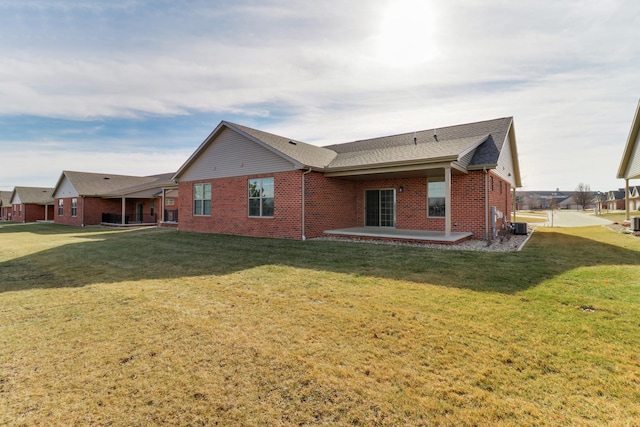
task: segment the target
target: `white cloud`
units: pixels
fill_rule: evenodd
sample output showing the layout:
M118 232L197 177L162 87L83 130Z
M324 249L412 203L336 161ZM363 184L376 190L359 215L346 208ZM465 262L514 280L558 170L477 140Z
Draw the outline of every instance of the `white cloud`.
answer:
M0 35L0 114L79 119L109 117L173 116L204 112L247 117L245 124L260 123L260 128L318 144L331 143L504 116L514 116L525 185L538 189L573 186L592 177L591 188L616 187L615 175L640 89L637 74L640 64L636 33L640 25L640 3L629 1L568 2L534 1L376 1L293 3L288 1L213 3L204 1L170 2L120 1L111 3L59 1L3 2ZM29 25L28 17L43 25Z
M15 185L53 187L63 170L72 170L88 172L120 174L124 175L145 176L163 173L174 172L183 164L191 153L184 150L178 150L167 152L142 153L133 151L125 154L112 152L104 152L98 153L78 151L68 152L54 146L46 145L37 150L25 151L18 148L11 150L3 150L3 158L12 160L3 164L0 185L1 190L12 190ZM14 147L21 147L20 143L16 143Z

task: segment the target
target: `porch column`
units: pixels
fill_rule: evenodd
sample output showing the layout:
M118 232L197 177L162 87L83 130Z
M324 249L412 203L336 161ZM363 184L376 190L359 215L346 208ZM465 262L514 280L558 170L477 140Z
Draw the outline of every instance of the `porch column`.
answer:
M449 237L451 234L451 167L446 167L445 170L445 236Z
M45 204L44 208L45 210L45 221L48 221L48 204Z
M126 211L126 197L122 197L121 208L121 214L122 218L121 219L121 225L125 225L126 223L125 219Z
M625 205L626 217L626 221L630 221L630 209L629 190L630 192L629 183L629 179L625 179Z
M164 223L165 221L165 199L166 189L162 188L161 204L160 208L161 212L161 222Z

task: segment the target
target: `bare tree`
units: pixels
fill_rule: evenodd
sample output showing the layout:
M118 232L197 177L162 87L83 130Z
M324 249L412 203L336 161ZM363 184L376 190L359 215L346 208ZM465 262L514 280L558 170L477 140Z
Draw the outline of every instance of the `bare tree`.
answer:
M593 197L593 193L591 192L589 184L579 183L575 190L573 194L573 199L575 203L579 206L581 206L582 210L585 210L587 206L591 203Z

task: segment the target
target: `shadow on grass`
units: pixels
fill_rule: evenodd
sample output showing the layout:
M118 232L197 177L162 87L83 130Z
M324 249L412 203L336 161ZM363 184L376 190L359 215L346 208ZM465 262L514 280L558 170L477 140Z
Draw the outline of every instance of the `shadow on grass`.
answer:
M638 251L608 243L560 232L536 233L523 251L515 253L497 253L445 250L383 245L321 241L297 241L192 233L161 229L142 229L125 232L100 229L82 229L51 224L34 224L20 227L0 226L0 233L17 232L27 232L39 235L63 235L62 239L75 238L53 248L0 263L0 292L44 288L77 287L98 283L224 275L264 265L280 265L313 270L409 281L487 292L514 293L536 285L559 274L579 267L603 265L637 265ZM19 244L19 236L15 236L11 244Z
M79 230L87 232L96 231L104 231L105 229L99 226L88 226L84 228L79 228L74 226L70 226L58 224L46 223L29 223L7 222L0 222L0 235L8 234L27 233L41 235L78 234Z

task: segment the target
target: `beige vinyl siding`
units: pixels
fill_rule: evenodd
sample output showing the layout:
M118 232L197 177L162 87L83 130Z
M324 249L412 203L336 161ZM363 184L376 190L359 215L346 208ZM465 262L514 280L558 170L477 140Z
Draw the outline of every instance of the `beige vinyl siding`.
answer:
M501 177L508 182L509 182L512 187L516 188L515 174L511 146L511 142L509 134L507 134L503 147L499 156L495 173Z
M640 132L639 132L634 145L633 151L632 151L628 166L628 170L626 171L625 178L628 179L640 178Z
M77 191L70 181L65 177L64 177L62 182L58 188L54 196L56 198L61 198L78 197L79 195Z
M475 150L471 150L471 151L460 158L458 162L459 165L466 169L468 166L475 153Z
M189 181L267 173L281 172L295 170L294 164L288 161L249 139L226 127L221 133L199 156L183 173L180 179L182 181Z

